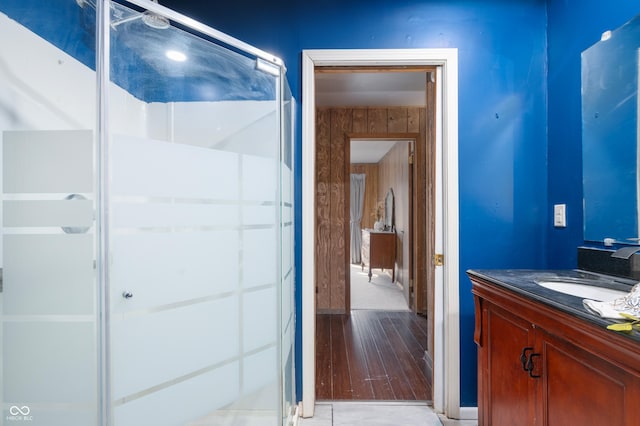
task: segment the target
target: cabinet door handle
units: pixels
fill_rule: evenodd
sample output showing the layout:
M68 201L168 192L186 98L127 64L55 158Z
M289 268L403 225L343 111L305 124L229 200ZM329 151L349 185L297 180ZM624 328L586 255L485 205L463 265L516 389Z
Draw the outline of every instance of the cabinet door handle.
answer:
M526 369L528 372L530 377L533 378L538 378L542 376L540 375L531 373L534 369L533 357L538 357L542 355L538 353L531 353L529 356L527 363Z
M527 354L529 351L533 351L534 347L524 347L522 351L520 358L523 370L526 372L529 372L528 365L528 359L530 359Z

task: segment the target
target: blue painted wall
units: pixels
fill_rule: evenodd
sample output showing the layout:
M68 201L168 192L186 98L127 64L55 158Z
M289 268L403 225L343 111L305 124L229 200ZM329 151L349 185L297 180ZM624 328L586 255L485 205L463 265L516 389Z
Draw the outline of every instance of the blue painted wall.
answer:
M469 268L546 268L547 229L550 219L547 197L547 161L546 2L541 0L517 1L498 0L476 1L375 0L282 2L265 4L256 0L239 0L214 7L196 1L166 0L161 3L258 47L282 57L287 64L289 80L295 97L301 99L300 54L303 49L348 48L415 48L458 47L459 58L460 276L461 362L461 402L463 406L476 406L476 349L472 338L474 318L470 284L464 272ZM297 136L297 164L300 164L301 138ZM299 183L301 172L298 168L296 174ZM297 219L301 215L297 205ZM297 199L301 199L298 186Z
M548 127L548 142L549 158L548 171L550 208L557 203L567 203L567 228L549 228L547 253L549 268L575 268L577 264L577 254L576 247L583 243L581 138L582 134L581 101L581 52L597 42L604 31L617 28L640 13L640 6L638 2L622 0L612 0L605 2L598 0L550 0L548 7Z

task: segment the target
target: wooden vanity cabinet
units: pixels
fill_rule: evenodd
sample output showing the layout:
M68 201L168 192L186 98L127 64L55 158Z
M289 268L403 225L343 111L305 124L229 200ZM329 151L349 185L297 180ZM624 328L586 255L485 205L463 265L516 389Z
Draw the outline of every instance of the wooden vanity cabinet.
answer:
M535 424L553 425L640 425L639 409L629 406L629 401L624 401L635 393L635 406L640 402L638 398L639 381L637 375L626 371L607 360L605 355L597 356L581 348L542 330L537 330L538 339L535 347L540 350L539 383L541 401L538 416L542 421Z
M479 425L491 426L510 425L640 425L640 346L637 342L584 320L491 283L472 277L472 287L476 309L476 326L474 336L478 349L478 405Z
M485 304L482 319L483 339L481 349L478 353L478 372L479 402L479 423L487 425L498 425L527 426L531 425L530 421L535 415L535 383L523 369L518 354L522 353L525 348L532 348L534 344L534 331L528 322L496 306L489 304Z

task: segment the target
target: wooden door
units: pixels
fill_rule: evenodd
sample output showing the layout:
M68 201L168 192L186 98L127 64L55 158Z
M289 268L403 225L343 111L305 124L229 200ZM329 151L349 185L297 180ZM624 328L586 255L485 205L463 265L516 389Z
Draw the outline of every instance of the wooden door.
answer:
M421 190L425 193L423 202L419 197L421 185L420 181L416 180L415 185L415 202L425 206L421 209L415 209L414 225L415 247L419 246L422 240L424 245L424 250L417 249L414 255L415 262L414 266L416 287L414 292L421 297L416 297L417 311L426 315L429 333L427 337L427 353L432 355L434 350L435 304L435 265L434 261L436 233L436 185L437 181L436 172L436 86L435 71L427 73L426 86L426 102L424 126L425 144L424 157L418 158L421 152L417 147L415 151L416 164L424 163L424 185ZM414 173L415 179L422 179L422 174ZM420 268L419 264L424 264L424 268ZM420 226L420 222L424 223L424 227ZM418 172L422 169L416 166Z

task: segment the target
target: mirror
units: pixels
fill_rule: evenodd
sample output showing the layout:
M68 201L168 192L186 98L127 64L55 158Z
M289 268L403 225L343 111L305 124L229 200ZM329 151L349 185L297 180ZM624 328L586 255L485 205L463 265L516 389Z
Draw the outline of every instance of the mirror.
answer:
M385 214L384 219L385 231L394 231L394 197L393 190L390 188L387 193L385 199Z
M640 14L616 30L603 34L602 40L582 52L582 126L584 236L584 240L603 242L605 238L612 238L616 243L638 244L639 231L638 138L638 84L640 36Z

